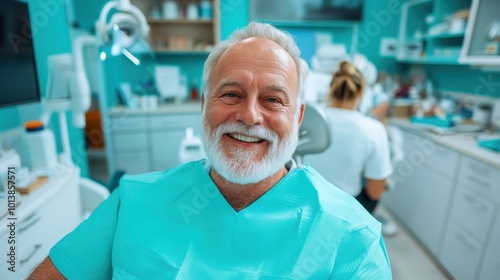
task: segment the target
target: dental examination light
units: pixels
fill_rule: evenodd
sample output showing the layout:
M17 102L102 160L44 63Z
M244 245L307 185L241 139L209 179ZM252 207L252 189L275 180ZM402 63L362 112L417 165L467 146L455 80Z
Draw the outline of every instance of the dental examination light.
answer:
M99 41L95 36L83 35L75 39L72 46L73 53L64 53L49 56L48 61L49 72L48 77L46 96L42 101L42 110L41 121L46 125L49 123L51 114L58 112L58 114L63 152L61 158L61 162L72 166L71 153L71 149L69 143L66 115L66 111L72 111L72 123L75 128L85 128L85 112L89 109L91 101L91 92L89 83L85 69L83 53L84 48L89 47L97 48Z
M146 53L153 53L147 41L149 34L150 28L142 11L130 3L130 0L114 0L105 4L96 23L96 30L97 34L108 48L110 47L109 53L113 56L117 56L121 54L125 55L135 65L142 63L137 54ZM100 56L102 61L106 59L106 52L101 52Z

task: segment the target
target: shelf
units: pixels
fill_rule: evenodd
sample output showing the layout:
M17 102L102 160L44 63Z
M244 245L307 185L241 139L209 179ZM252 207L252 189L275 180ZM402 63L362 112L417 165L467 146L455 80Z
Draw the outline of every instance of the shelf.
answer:
M440 39L455 38L459 38L464 37L465 32L462 32L458 33L445 33L430 35L426 35L421 38L424 39L428 39L426 40L436 39Z
M409 57L405 58L399 58L398 57L397 62L404 63L427 64L442 65L460 65L462 64L458 61L458 57L435 57L429 56L431 57L426 57L418 58L420 57L412 58Z
M148 18L147 21L150 24L194 24L192 25L201 24L213 24L215 20L211 19L207 19L191 20L182 19L174 20L162 19L158 19Z
M154 49L154 52L157 54L162 54L179 56L186 55L197 55L202 56L207 55L211 52L207 51L187 50L181 50L161 49Z
M421 6L433 5L434 4L434 0L416 0L418 1L414 1L408 2L409 7L413 8Z
M306 21L308 22L298 21L262 21L262 22L270 24L274 26L281 27L289 27L312 28L351 28L357 25L359 25L359 22L343 21L320 21L314 22Z

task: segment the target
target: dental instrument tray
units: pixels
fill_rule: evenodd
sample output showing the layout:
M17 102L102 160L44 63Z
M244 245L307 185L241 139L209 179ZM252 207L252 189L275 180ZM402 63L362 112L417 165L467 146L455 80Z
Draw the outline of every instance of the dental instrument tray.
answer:
M434 116L422 117L418 117L414 116L409 119L410 123L415 124L431 126L435 127L448 128L453 127L455 124L453 120L451 119L445 118L441 118Z
M490 149L497 152L500 152L500 135L499 137L491 139L485 138L487 139L479 139L477 142L478 145L485 148Z

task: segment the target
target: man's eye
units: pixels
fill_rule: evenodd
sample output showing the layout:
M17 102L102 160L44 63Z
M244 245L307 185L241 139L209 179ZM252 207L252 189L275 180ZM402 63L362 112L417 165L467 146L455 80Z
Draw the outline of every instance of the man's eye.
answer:
M280 100L276 98L267 98L267 101L271 103L280 103Z
M222 95L223 98L235 98L239 96L235 93L233 92L229 92Z

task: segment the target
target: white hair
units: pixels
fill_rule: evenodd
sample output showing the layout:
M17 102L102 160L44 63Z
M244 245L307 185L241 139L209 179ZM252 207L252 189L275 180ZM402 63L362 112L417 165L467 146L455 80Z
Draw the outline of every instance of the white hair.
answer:
M251 22L247 27L233 32L229 38L216 45L205 62L203 71L202 84L202 93L206 99L210 91L210 83L213 67L224 52L229 48L237 43L249 38L256 37L262 37L270 40L274 42L284 49L291 57L295 63L298 73L297 111L303 101L305 93L306 81L309 68L307 62L300 57L300 51L291 35L268 24L255 22Z

